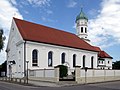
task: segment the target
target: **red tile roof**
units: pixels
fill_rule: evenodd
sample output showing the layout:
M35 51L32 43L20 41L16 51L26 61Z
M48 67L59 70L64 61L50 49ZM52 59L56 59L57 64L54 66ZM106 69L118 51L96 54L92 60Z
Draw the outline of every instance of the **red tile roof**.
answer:
M37 24L22 20L15 18L13 18L18 28L18 29L24 40L29 41L44 43L55 45L61 46L74 48L86 50L92 51L96 51L97 53L97 51L94 47L82 40L77 36L74 34L70 33L60 30L52 28Z
M99 47L95 46L92 46L98 51L99 51L98 57L103 58L113 58L109 55L104 51L102 51Z
M100 51L99 55L97 55L101 58L111 58L111 59L113 58L104 51Z
M101 50L99 47L95 46L93 46L96 50L100 52Z

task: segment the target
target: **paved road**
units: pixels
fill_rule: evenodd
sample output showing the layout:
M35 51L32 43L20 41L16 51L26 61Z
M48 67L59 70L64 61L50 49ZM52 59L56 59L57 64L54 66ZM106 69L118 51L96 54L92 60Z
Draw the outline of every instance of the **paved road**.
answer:
M120 81L112 82L102 83L94 84L80 85L74 86L60 87L41 87L27 86L15 84L11 83L3 82L0 81L0 90L120 90Z

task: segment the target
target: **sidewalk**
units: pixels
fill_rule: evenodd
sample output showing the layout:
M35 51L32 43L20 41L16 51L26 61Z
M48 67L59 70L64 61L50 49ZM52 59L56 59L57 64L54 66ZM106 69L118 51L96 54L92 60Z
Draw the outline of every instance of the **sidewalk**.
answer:
M35 86L39 86L50 87L58 87L67 86L76 85L78 84L74 81L62 81L56 82L42 81L32 80L28 80L28 84L27 84L25 79L13 78L12 79L8 78L4 77L6 78L0 78L0 81L3 81L13 83L25 85L30 85L31 87L31 85Z
M28 83L34 86L39 86L52 87L57 87L68 86L77 85L77 83L69 81L61 81L56 83L52 82L51 82L37 81L29 80Z
M29 80L28 83L34 86L41 86L54 87L59 87L61 86L56 83L50 82L39 81Z

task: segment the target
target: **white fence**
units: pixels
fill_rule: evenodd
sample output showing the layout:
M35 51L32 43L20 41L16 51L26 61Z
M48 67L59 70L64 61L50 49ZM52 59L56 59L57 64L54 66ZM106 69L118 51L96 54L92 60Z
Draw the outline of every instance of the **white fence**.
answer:
M29 76L32 77L55 77L55 73L54 75L55 71L54 69L39 69L37 70L29 70Z
M117 77L115 76L120 76L120 70L106 70L92 69L88 69L86 73L85 71L86 70L82 69L80 71L80 77L85 77L85 72L86 74L86 77L101 77L108 76L112 76Z
M75 70L75 81L78 83L91 83L100 82L111 81L116 80L120 80L120 70L108 70L92 69L88 69L85 73L85 70L84 69L80 69L80 67L76 67ZM56 68L52 69L43 69L33 70L29 70L29 80L40 80L45 81L58 82L59 80L59 68ZM74 70L68 70L68 75L72 73L70 72L74 72Z
M1 72L1 76L4 77L5 77L6 72Z
M76 69L75 73L76 71L76 76L75 77L77 82L80 83L89 83L102 82L109 81L120 80L120 70L107 70L93 69L88 69L86 72L85 69L81 69L79 68L77 69Z
M29 70L29 74L28 75L30 80L35 80L48 81L55 82L59 81L59 69L57 68L53 69L39 69L33 70Z

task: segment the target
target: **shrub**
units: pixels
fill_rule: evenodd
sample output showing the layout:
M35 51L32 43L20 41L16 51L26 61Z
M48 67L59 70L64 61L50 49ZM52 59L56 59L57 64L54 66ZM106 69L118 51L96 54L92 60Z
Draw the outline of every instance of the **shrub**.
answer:
M59 71L60 75L59 73L60 77L61 78L66 77L68 72L68 67L63 65L59 65L56 67L59 67Z

